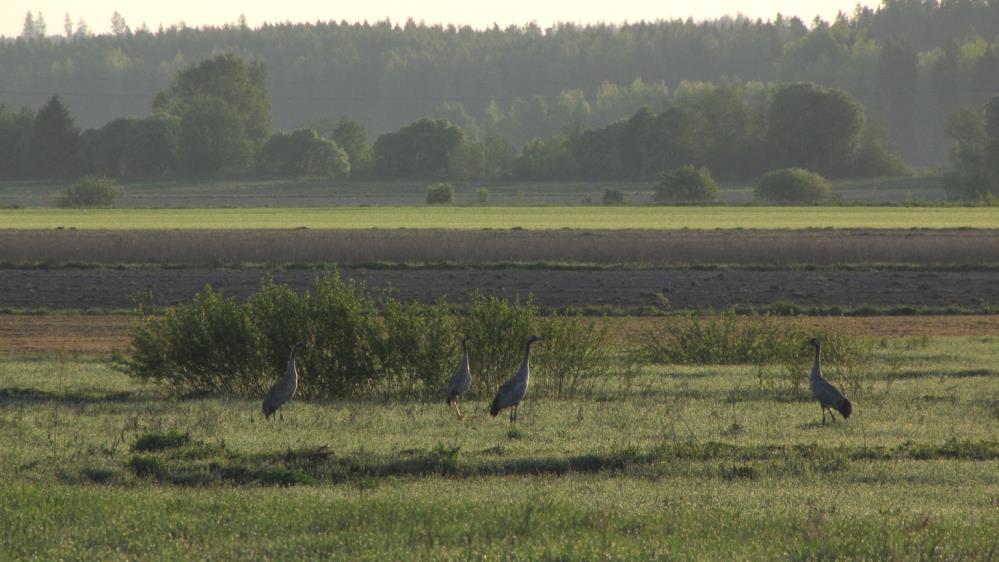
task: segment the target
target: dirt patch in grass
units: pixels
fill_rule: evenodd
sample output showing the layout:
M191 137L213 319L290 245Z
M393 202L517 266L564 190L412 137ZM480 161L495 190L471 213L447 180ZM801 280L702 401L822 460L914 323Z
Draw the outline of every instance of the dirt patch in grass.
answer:
M58 352L81 353L105 353L115 350L126 350L130 343L129 332L132 316L117 315L49 314L45 315L0 315L0 353L37 353ZM805 320L821 327L835 326L855 335L885 337L932 336L999 336L999 316L984 316L894 316L872 317L816 317ZM663 319L651 317L612 317L593 319L609 326L614 337L621 345L626 344Z
M5 352L30 353L65 352L70 353L106 353L116 349L124 349L129 345L130 339L128 334L133 317L123 315L97 315L52 314L48 315L0 315L0 351Z

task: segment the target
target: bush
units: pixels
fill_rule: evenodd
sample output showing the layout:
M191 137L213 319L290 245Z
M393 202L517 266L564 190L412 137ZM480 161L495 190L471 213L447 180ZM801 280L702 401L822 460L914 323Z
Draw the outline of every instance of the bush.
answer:
M177 393L209 393L259 398L283 372L292 343L302 339L308 346L299 352L300 397L390 396L437 396L459 359L459 336L467 333L472 339L473 394L485 398L514 373L521 359L525 337L538 331L552 347L539 353L535 367L541 389L563 397L590 389L606 360L606 333L572 315L539 320L533 302L509 301L474 293L465 315L453 315L444 300L431 305L401 302L387 294L376 300L368 295L364 286L334 274L319 275L308 292L301 296L286 286L268 281L242 304L208 287L188 303L168 308L163 315L144 319L132 330L132 356L117 365L118 369L137 379L160 384Z
M833 329L817 330L800 322L767 315L738 315L734 310L721 314L689 313L665 318L656 326L645 333L640 351L646 360L654 363L699 365L712 364L746 364L755 366L760 386L767 390L777 390L800 396L803 384L807 379L813 357L804 342L815 336L823 342L823 365L827 374L832 373L834 378L845 378L859 369L871 350L867 342Z
M618 190L613 189L609 189L604 192L603 199L603 205L616 205L624 203L624 196L622 192Z
M661 203L674 202L706 202L718 200L719 195L719 188L706 167L695 167L691 165L685 165L660 174L658 182L654 189L654 200Z
M489 202L489 190L483 187L479 187L476 191L477 202L481 204L485 204Z
M819 174L799 168L786 168L772 171L764 174L757 184L755 190L755 198L777 203L819 203L831 198L831 190L826 180Z
M562 398L591 393L610 363L609 342L609 331L595 322L585 320L578 314L565 313L540 319L538 331L542 341L535 343L538 386L547 395Z
M450 183L445 182L428 185L426 200L427 204L453 204L454 200L454 188Z
M470 344L471 366L473 375L472 392L479 396L489 396L502 383L514 373L522 357L523 344L534 329L534 322L537 310L532 300L522 303L518 300L510 301L473 292L466 313L459 321L460 333L469 335L472 340Z
M333 142L319 137L317 133L310 129L299 129L289 134L281 133L274 133L263 146L257 157L257 169L261 174L274 177L324 177L335 178L346 177L350 171L350 163L346 152Z
M121 187L111 178L107 177L87 176L74 184L58 195L54 201L55 206L62 207L86 208L91 207L110 207L123 193Z

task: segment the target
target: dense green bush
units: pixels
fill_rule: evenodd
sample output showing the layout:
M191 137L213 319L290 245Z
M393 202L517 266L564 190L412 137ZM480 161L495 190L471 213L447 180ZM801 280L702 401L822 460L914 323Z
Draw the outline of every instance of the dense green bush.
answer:
M602 201L604 205L616 205L625 203L624 195L621 191L614 189L608 189L604 192Z
M489 202L490 193L488 189L484 187L476 188L476 194L477 202L481 204L485 204Z
M452 204L454 201L454 187L449 183L443 182L429 185L427 189L426 204Z
M54 205L58 207L73 207L77 208L98 207L110 207L122 195L123 191L113 179L108 177L87 176L73 184L57 196L54 201Z
M606 332L573 316L539 318L534 304L473 294L465 314L454 314L443 300L431 305L402 302L387 294L373 299L362 285L333 274L319 275L307 293L300 295L285 285L267 282L242 304L208 287L188 303L169 308L163 315L144 319L133 329L132 355L117 367L137 379L158 383L178 393L208 393L260 397L283 372L291 345L299 339L307 344L298 356L301 397L385 396L433 396L440 392L459 358L459 339L463 333L472 337L473 394L484 397L514 373L522 357L524 340L532 333L540 333L551 346L542 341L534 369L539 391L564 396L590 389L606 363Z
M775 203L819 203L831 198L831 190L827 181L819 174L799 168L787 168L772 171L763 175L755 187L755 198Z
M719 196L719 188L706 167L695 167L691 165L685 165L669 171L661 173L653 195L656 202L664 203L677 202L707 202L717 200Z

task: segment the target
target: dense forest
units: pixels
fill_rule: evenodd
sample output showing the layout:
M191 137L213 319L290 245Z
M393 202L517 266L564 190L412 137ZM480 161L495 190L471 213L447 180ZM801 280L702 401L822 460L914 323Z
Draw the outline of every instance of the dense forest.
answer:
M40 108L52 94L59 94L81 127L96 127L120 116L147 116L154 96L167 87L179 71L218 52L233 52L266 66L274 126L284 130L349 114L376 136L426 116L444 117L475 136L475 125L486 119L506 118L507 136L518 147L535 137L548 137L560 132L569 110L582 127L600 126L625 117L647 103L656 111L664 110L683 81L725 83L809 81L843 89L862 103L868 115L909 163L918 166L943 163L947 155L946 120L958 107L983 104L999 87L999 2L982 0L886 0L879 9L859 9L828 22L779 17L766 21L730 17L706 22L675 20L616 25L561 25L543 30L535 25L480 30L406 22L283 24L250 28L241 23L215 28L133 29L116 13L113 34L93 36L82 21L66 20L58 36L35 15L26 19L21 37L0 40L0 100L10 108Z
M223 51L251 63L267 110L242 146L228 147L230 164L196 163L174 146L175 161L142 162L139 176L177 169L195 175L211 175L250 165L272 174L305 173L318 168L386 177L646 178L667 167L688 163L707 165L721 177L749 176L774 165L808 163L810 156L778 158L773 150L802 148L796 138L778 139L773 104L794 83L812 83L813 94L846 91L849 144L856 155L852 163L814 162L812 168L836 175L862 175L897 170L901 165L886 147L894 147L908 163L918 166L943 164L952 148L950 117L964 108L980 108L999 87L999 2L978 0L886 0L878 10L858 8L831 21L776 17L769 21L729 18L706 22L675 20L619 25L561 25L544 30L535 25L481 30L407 22L284 24L251 29L242 22L219 28L133 29L115 12L111 34L93 36L82 21L65 20L62 35L51 34L41 14L27 13L20 38L0 39L0 118L10 130L24 130L30 118L70 119L69 127L103 128L83 132L90 169L108 143L136 146L133 134L147 144L180 142L182 112L213 112L205 103L166 107L170 91L178 93L177 76ZM421 144L421 134L445 143L444 152L414 159L435 162L436 169L413 172L403 158L385 158ZM281 155L304 149L323 154L309 162L288 162ZM268 140L269 127L290 132ZM44 165L27 159L21 172ZM782 126L799 122L793 110ZM290 133L303 125L317 132ZM5 149L8 168L15 154Z

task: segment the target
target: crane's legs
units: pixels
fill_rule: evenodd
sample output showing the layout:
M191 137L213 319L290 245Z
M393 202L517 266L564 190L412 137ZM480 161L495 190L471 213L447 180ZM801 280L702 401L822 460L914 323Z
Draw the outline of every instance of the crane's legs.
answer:
M513 421L515 425L517 421L519 405L515 405L513 408Z
M825 418L826 414L826 410L824 406L820 403L820 409L822 413L822 424L824 425L826 424L826 420Z
M833 422L836 423L834 412L831 408L827 408L829 411L830 417Z
M452 403L456 412L458 419L463 419L463 415L460 410L457 399L456 401L455 399Z

